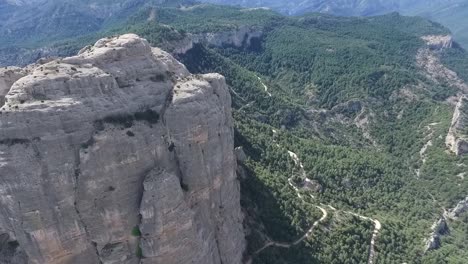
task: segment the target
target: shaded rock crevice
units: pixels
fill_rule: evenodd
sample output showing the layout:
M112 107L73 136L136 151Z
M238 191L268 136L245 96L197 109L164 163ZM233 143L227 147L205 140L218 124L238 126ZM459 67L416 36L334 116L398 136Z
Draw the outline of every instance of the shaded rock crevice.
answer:
M0 229L0 263L7 264L28 264L28 258L26 254L25 254L17 240L13 239L9 234L5 233L1 233Z
M85 239L88 243L94 250L97 263L101 264L103 263L100 258L99 249L98 251L97 243L91 240L88 229L85 222L84 221L78 206L77 200L79 189L78 187L80 178L81 171L80 164L81 164L80 153L82 146L80 146L80 148L75 151L74 177L73 194L74 199L73 206L76 213L77 218L78 222L82 227L85 233Z

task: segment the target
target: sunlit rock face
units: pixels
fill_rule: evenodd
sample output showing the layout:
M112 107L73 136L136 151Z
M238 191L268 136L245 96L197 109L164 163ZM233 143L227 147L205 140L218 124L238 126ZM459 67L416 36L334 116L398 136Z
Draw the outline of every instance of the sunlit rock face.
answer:
M147 41L131 34L118 37L102 39L93 46L82 50L79 55L32 66L25 70L13 69L7 74L0 72L0 94L5 102L1 108L0 125L0 247L12 246L3 263L61 264L66 263L240 263L245 245L241 214L239 185L235 172L236 166L230 96L224 78L219 74L192 75L170 55L157 48L151 48Z
M457 155L464 155L468 154L468 97L462 96L459 101L455 109L451 127L450 126L449 132L446 139L446 144L449 149Z

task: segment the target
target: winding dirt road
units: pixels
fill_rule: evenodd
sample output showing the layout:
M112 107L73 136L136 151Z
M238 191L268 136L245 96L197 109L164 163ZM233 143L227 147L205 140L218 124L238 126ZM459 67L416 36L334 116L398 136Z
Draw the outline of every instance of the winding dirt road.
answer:
M283 242L269 241L261 248L256 251L247 259L246 264L251 264L253 257L259 254L266 249L270 247L291 248L289 247L295 246L302 242L313 234L314 229L322 222L326 220L328 216L328 212L326 211L324 207L327 207L336 212L340 211L333 206L321 204L321 206L315 205L315 206L322 211L322 217L313 223L312 225L304 235L298 239L292 242L286 243ZM370 221L374 223L374 228L369 248L369 254L367 264L375 264L376 254L375 247L378 236L382 227L380 221L348 211L341 211L343 212L357 217L363 220ZM297 166L301 169L301 173L307 180L306 173L304 167L297 154L293 152L288 151L289 156L291 157ZM294 184L291 176L288 180L289 185L294 189L297 195L304 203L306 202L303 197L298 187ZM315 196L310 195L312 199Z
M265 92L267 93L270 98L272 95L268 90L268 87L262 80L259 76L255 75L260 82L263 87Z
M277 242L271 241L267 242L264 246L256 251L253 255L256 255L260 253L267 248L272 246L276 247L287 248L297 245L312 235L314 229L322 222L327 218L328 214L328 213L324 208L317 206L322 212L322 216L319 220L315 221L309 230L301 237L293 242L287 243Z
M382 226L379 220L360 215L356 213L348 211L342 211L345 213L350 214L359 218L366 221L370 221L374 223L374 228L371 239L369 249L369 254L367 264L371 264L375 263L376 255L375 247L378 236L382 227ZM291 151L288 151L289 156L292 158L295 163L301 170L301 174L307 179L308 179L302 163L297 154ZM292 181L292 177L288 179L289 185L293 187L297 194L299 198L303 199L298 188L294 185ZM330 205L327 206L334 211L338 211L337 209ZM318 207L321 209L326 212L322 207ZM303 236L307 239L307 234ZM311 195L312 199L314 197Z

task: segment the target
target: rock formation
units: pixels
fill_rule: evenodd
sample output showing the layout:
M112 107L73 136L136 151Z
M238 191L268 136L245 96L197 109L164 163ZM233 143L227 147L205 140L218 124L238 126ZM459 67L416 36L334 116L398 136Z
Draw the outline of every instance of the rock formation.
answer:
M261 38L263 34L262 30L254 27L242 26L235 30L212 33L187 34L187 35L182 41L178 41L170 46L174 47L172 53L177 54L184 54L191 49L192 49L195 44L204 44L210 46L218 47L229 46L233 46L239 48L244 46L248 47L252 45L252 41L257 38Z
M4 105L4 100L6 95L10 89L13 84L14 83L18 80L26 75L26 71L22 69L17 67L6 67L1 69L0 70L0 107Z
M446 144L449 149L457 155L464 155L468 153L468 97L462 96L459 101L455 109L451 127L446 138Z
M450 231L446 221L445 217L442 217L435 222L432 227L432 231L429 238L426 240L425 251L426 252L432 250L434 250L440 248L441 244L441 236L448 234Z
M447 216L448 217L452 219L456 219L462 214L466 212L468 212L468 197L464 198L466 199L460 201L456 206L456 207L448 211Z
M459 77L457 73L446 67L441 61L439 51L448 48L452 47L452 41L450 36L444 36L431 35L427 36L423 36L422 38L426 43L426 47L419 49L416 58L417 65L423 70L423 72L428 78L436 83L444 83L449 85L459 90L464 94L468 94L468 84L465 83L464 80Z
M453 37L450 35L426 35L428 36L423 36L422 39L427 43L425 44L429 46L429 48L435 50L439 50L453 47Z
M192 75L170 55L157 48L151 48L147 41L131 34L103 39L76 56L52 61L32 67L25 77L0 72L0 96L7 91L0 117L0 259L5 263L59 264L73 263L163 263L240 264L245 244L242 226L239 185L236 175L230 97L224 78L218 74Z

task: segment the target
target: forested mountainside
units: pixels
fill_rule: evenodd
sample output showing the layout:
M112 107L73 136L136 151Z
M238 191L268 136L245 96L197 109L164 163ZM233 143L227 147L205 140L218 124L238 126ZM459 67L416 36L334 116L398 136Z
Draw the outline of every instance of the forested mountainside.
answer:
M114 27L121 27L123 21L143 7L156 5L173 6L190 5L196 2L208 2L229 5L238 5L251 8L258 7L267 7L285 14L294 15L299 15L311 12L317 12L342 16L367 16L380 15L392 12L398 12L404 15L415 15L424 17L443 24L451 30L457 42L466 49L468 45L468 39L466 17L468 17L468 4L467 0L399 1L363 0L310 0L304 1L262 0L254 1L232 0L149 0L124 0L104 1L80 0L0 0L0 34L4 37L0 38L0 65L26 64L43 56L57 55L55 50L48 47L51 42L82 36Z
M405 15L419 15L440 23L450 28L458 42L466 48L468 47L467 21L468 13L468 1L464 0L388 0L386 1L380 0L299 0L286 1L280 0L260 0L256 1L234 0L200 0L204 2L232 5L237 5L247 7L267 7L289 15L300 15L309 12L317 12L343 16L371 16L380 15L392 12L398 12Z
M236 148L239 164L237 171L241 184L241 203L245 217L244 223L248 244L244 259L247 263L465 263L468 258L467 170L468 158L465 154L467 111L465 97L468 93L468 54L451 39L449 30L436 23L421 18L401 16L395 13L369 18L349 18L318 14L288 17L263 9L247 9L209 5L175 7L148 7L135 14L123 25L80 38L55 43L49 47L58 55L68 55L102 36L133 32L147 39L153 45L161 47L175 55L195 74L217 72L224 75L232 96Z
M452 43L447 29L420 18L407 18L394 14L369 19L339 18L323 15L308 15L296 18L283 17L266 10L250 10L212 6L199 6L188 9L162 9L155 11L159 23L146 21L152 10L135 17L132 30L161 46L161 36L171 29L174 50L191 71L200 73L214 71L224 74L232 90L237 132L236 143L243 148L247 157L241 170L245 177L241 191L249 231L249 252L254 263L361 263L371 261L375 263L462 263L467 256L464 246L466 227L462 216L455 220L444 216L444 209L450 210L466 197L466 184L463 173L466 169L466 157L450 154L445 143L456 102L467 89L464 83L466 54ZM319 222L308 239L289 248L283 247L299 238L324 214L316 205L328 212L325 220ZM431 225L442 219L448 223L449 233L441 237ZM369 259L370 242L375 231L376 235L374 260ZM290 179L306 192L300 199L290 185ZM156 35L154 23L163 28ZM260 251L270 241L277 243ZM459 71L459 76L453 75L451 69ZM136 21L144 21L141 27Z
M343 16L364 16L375 15L407 9L423 5L426 7L433 7L445 3L454 1L440 0L433 0L429 1L417 0L412 1L406 0L390 0L386 1L380 0L300 0L285 1L281 0L260 0L256 1L236 0L202 0L202 2L249 7L268 7L290 15L299 15L308 12L316 12L332 14Z
M165 0L101 0L97 1L91 0L0 0L0 33L2 37L0 40L0 49L11 48L9 49L34 48L39 48L50 42L72 37L80 36L95 32L113 26L117 26L126 20L132 14L147 5L159 5L163 4L167 6L177 5L183 2L189 2L191 1L173 0L169 1Z

